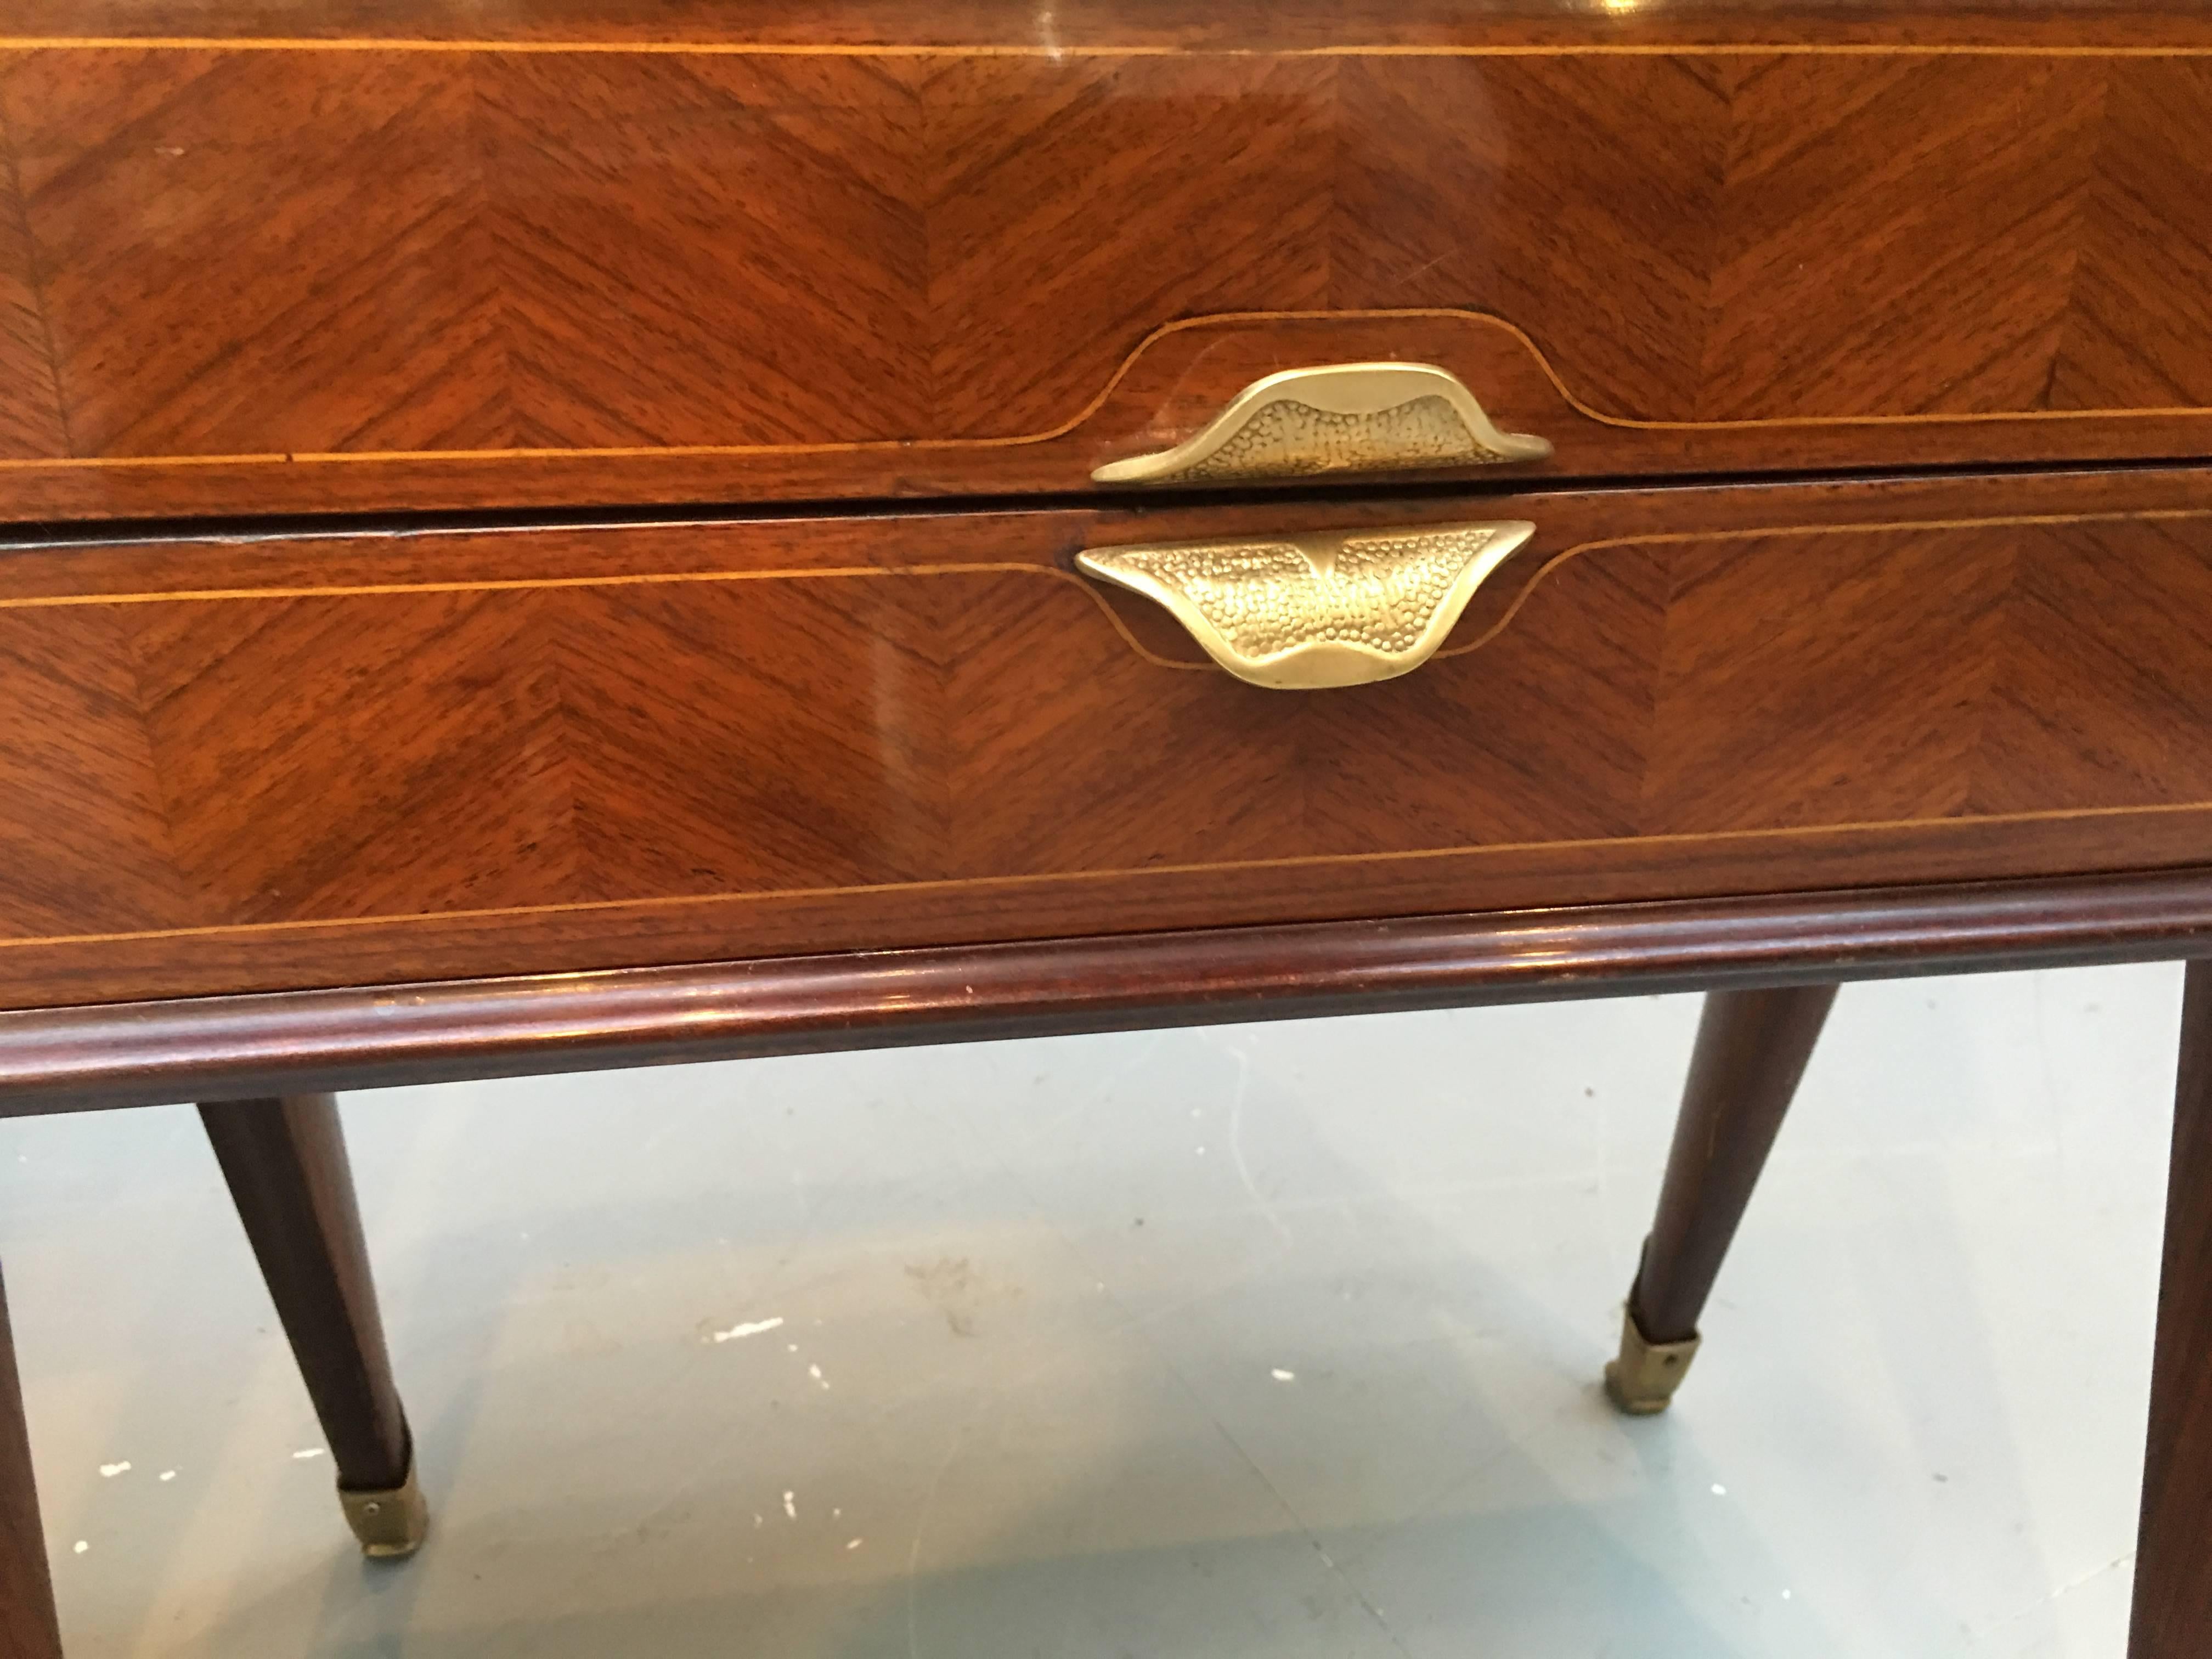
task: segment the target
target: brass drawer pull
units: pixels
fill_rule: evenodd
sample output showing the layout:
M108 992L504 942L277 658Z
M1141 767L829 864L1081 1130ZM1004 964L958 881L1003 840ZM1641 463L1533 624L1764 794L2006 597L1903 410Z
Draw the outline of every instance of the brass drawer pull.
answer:
M1092 481L1107 484L1189 483L1304 477L1337 471L1385 471L1534 460L1551 455L1552 445L1543 438L1498 431L1465 385L1443 368L1418 363L1370 362L1299 368L1271 374L1248 386L1196 435L1171 449L1113 462L1095 470Z
M1319 690L1395 678L1420 665L1437 649L1483 580L1534 532L1529 521L1508 521L1392 530L1097 549L1078 555L1081 570L1158 601L1172 613L1216 663L1242 680L1270 689Z

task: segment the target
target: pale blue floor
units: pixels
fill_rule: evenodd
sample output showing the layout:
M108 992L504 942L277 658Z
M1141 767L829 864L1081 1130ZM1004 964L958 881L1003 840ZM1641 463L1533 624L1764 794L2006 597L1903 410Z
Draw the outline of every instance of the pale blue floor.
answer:
M1887 1659L1972 1655L2119 1659L2139 1469L2179 971L2154 968L1858 987L1846 992L1706 1324L1707 1350L1674 1414L1625 1423L1595 1391L1655 1194L1696 1003L1671 998L768 1061L351 1097L346 1111L392 1336L438 1520L429 1547L405 1568L367 1569L349 1551L316 1429L192 1115L185 1109L0 1123L0 1230L72 1659L167 1654L407 1659Z

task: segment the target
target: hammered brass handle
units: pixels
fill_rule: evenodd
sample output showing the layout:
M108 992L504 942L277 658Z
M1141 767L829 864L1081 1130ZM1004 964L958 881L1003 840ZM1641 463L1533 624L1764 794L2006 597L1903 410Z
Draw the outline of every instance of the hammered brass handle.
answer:
M1365 362L1299 368L1271 374L1244 387L1200 433L1172 449L1112 462L1094 471L1093 482L1109 484L1184 483L1307 477L1330 472L1383 472L1434 467L1458 467L1540 459L1551 455L1552 445L1541 437L1498 431L1466 385L1443 368L1420 363Z
M1240 679L1269 689L1310 690L1357 685L1396 678L1420 665L1440 647L1481 582L1534 532L1531 522L1507 521L1377 531L1096 549L1078 555L1081 570L1158 601L1175 616L1216 663Z

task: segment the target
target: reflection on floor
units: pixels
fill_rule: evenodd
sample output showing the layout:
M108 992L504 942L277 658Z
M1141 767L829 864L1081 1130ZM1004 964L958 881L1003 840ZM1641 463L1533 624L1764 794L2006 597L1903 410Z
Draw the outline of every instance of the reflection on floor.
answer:
M881 1053L351 1097L345 1109L389 1325L436 1516L430 1546L404 1568L366 1568L349 1550L315 1425L188 1109L0 1123L0 1228L72 1659L311 1655L352 1659L1024 1659L1027 1657L1819 1659L1965 1655L2111 1659L2124 1625L2180 976L2154 968L1866 986L1846 991L1706 1323L1707 1348L1673 1414L1625 1422L1595 1389L1656 1186L1696 1003L1659 999Z

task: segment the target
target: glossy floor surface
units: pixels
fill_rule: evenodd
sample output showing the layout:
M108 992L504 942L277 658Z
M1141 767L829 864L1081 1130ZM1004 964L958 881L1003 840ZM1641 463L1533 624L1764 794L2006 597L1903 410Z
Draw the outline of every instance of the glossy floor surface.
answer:
M1844 994L1707 1322L1707 1350L1672 1416L1625 1423L1595 1390L1656 1189L1696 1003L1655 999L788 1060L349 1097L346 1114L392 1339L437 1518L424 1554L404 1568L365 1568L347 1547L319 1436L192 1115L180 1109L0 1124L0 1231L71 1656L319 1656L351 1659L1108 1658L1368 1659L1820 1659L1981 1655L2112 1659L2122 1650L2180 975L2149 968L1853 988Z

